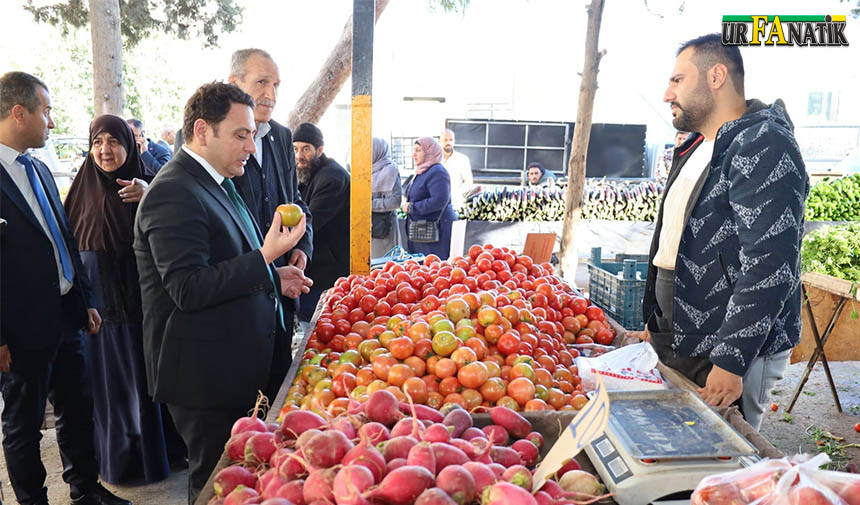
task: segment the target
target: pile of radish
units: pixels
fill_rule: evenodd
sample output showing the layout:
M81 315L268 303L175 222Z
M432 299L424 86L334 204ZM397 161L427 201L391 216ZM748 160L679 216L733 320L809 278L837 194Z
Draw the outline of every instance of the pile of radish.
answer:
M587 401L574 360L579 354L578 346L611 344L616 335L601 308L594 306L554 274L550 264L534 264L530 257L502 248L473 246L467 256L444 261L430 254L421 265L413 260L400 265L391 262L367 276L353 275L341 279L328 291L281 413L300 408L335 415L345 412L351 400L365 402L373 391L388 389L402 402L408 393L415 403L438 409L450 402L470 410L478 406L504 406L517 411L558 410L579 410Z
M569 505L591 503L601 498L602 487L594 476L584 471L572 460L556 474L560 481L550 480L535 494L531 493L533 472L544 440L521 415L505 407L488 408L492 424L479 429L473 425L471 415L459 406L451 405L440 411L424 406L402 403L390 391L380 390L371 394L365 403L351 402L348 413L326 418L307 410L290 410L274 430L255 417L240 418L234 425L226 450L234 464L217 473L214 484L215 494L209 505L368 505L372 504L403 505L415 503L419 505Z

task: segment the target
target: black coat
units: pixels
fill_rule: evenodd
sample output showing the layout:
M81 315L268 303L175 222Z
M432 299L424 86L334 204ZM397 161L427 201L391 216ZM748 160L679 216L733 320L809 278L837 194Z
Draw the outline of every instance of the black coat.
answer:
M58 270L51 241L6 169L0 165L0 217L7 222L0 226L0 345L9 345L14 360L15 348L35 350L57 346L64 328L62 324L70 322L77 328L86 328L88 320L87 307L96 307L88 279L82 265L77 245L53 178L48 168L40 161L33 158L34 167L52 207L71 259L75 272L72 288L66 296L68 303L64 314L59 288Z
M305 274L312 279L316 288L328 289L333 286L337 278L349 274L350 226L350 176L342 166L332 159L322 155L319 166L313 169L309 180L300 186L303 199L307 202L314 217L313 258Z
M245 407L253 403L257 391L266 385L276 331L275 292L263 256L253 246L232 204L223 190L198 162L181 150L159 173L140 204L135 224L135 251L139 273L144 316L143 339L149 391L155 401L174 404L188 408L224 408Z

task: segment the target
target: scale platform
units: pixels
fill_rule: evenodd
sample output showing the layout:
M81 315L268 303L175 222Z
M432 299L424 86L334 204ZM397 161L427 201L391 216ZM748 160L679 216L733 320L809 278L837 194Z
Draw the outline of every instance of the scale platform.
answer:
M686 495L688 504L689 495L704 477L749 466L758 460L757 449L694 393L686 390L658 390L654 391L609 391L610 413L606 432L584 449L607 488L615 494L614 499L620 505L648 505L662 498L675 499Z

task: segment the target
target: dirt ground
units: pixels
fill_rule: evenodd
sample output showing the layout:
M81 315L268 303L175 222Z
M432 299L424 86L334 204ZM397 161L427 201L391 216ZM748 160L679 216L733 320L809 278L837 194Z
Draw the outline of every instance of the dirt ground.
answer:
M854 431L853 426L860 421L860 362L838 362L830 364L836 386L843 408L843 413L837 413L821 364L817 365L811 375L790 416L784 413L795 387L805 370L806 363L799 363L789 366L785 377L773 390L773 400L780 408L775 412L767 411L760 432L785 454L804 452L815 454L818 450L827 451L839 469L845 469L852 463L860 468L860 434ZM127 486L106 486L118 494L130 500L136 505L182 505L186 503L187 471L174 473L165 481L149 485ZM43 457L48 473L49 500L54 504L68 503L68 488L61 478L62 467L57 447L55 430L51 429L43 431L42 450ZM2 502L8 505L16 503L9 484L4 459L0 453L0 489L3 493Z

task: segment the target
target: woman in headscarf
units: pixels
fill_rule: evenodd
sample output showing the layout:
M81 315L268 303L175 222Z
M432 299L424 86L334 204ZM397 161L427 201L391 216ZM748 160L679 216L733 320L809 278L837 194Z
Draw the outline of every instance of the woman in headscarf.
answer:
M166 479L170 472L160 407L148 396L142 340L142 307L133 244L134 237L133 224L138 204L148 185L143 177L144 169L131 129L124 119L113 115L101 115L90 124L89 153L70 188L65 204L74 235L78 242L84 268L91 281L103 323L97 335L88 336L87 343L94 405L95 447L102 479L113 484L144 480L150 482Z
M371 181L372 185L371 258L380 258L399 243L399 229L396 214L396 210L400 207L402 198L402 190L399 169L390 156L390 149L388 144L384 139L373 137L372 142L372 172Z
M424 220L431 226L438 222L439 240L435 242L417 242L412 240L415 236L408 236L407 248L410 253L435 254L441 259L448 259L450 250L452 223L456 218L451 202L451 187L449 174L441 163L442 155L441 145L431 137L422 137L415 142L413 153L415 173L406 190L407 202L403 204L402 209L407 215L407 235L409 235L410 222Z

